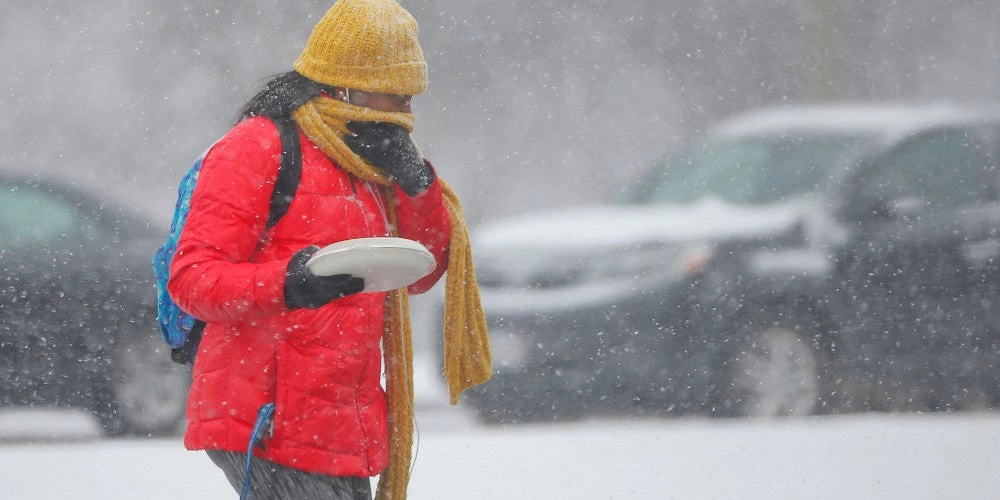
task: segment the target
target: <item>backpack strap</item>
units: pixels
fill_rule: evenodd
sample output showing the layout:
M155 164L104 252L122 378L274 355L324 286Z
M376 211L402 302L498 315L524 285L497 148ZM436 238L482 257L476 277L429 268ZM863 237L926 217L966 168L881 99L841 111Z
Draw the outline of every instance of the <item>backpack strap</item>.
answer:
M294 197L301 179L302 158L297 126L291 116L270 118L278 129L282 150L279 168L270 202L268 218L265 227L265 232L273 227L287 212ZM194 357L201 339L205 324L203 320L196 320L186 339L183 346L171 349L171 360L181 364L193 363Z
M202 337L202 333L206 325L204 321L196 319L191 329L188 333L184 343L181 347L171 348L170 358L176 363L183 364L193 363L195 353Z
M281 141L282 149L281 161L276 181L272 193L268 218L266 223L265 230L272 228L287 212L301 179L301 168L302 158L297 126L293 119L289 115L272 119L278 129Z
M259 446L264 450L264 445L262 439L273 436L273 416L277 405L273 402L262 405L259 409L257 418L252 429L248 445L245 463L245 472L243 484L240 496L240 500L249 500L252 487L252 470L253 452L255 447Z

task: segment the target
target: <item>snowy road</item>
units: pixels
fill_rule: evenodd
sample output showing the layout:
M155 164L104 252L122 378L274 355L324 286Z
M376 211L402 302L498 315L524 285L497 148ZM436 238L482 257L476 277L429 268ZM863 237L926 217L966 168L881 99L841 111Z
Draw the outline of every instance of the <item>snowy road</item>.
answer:
M458 409L440 410L421 414L419 450L410 490L411 499L699 499L703 498L790 499L986 499L1000 496L1000 414L872 415L748 422L705 420L588 421L572 424L493 428L478 427ZM10 441L32 428L36 438L47 436L50 444L9 443L0 445L0 497L27 500L63 498L86 499L203 499L236 498L204 454L185 452L177 440L103 440L96 435L96 427L83 416L1 413L0 436Z

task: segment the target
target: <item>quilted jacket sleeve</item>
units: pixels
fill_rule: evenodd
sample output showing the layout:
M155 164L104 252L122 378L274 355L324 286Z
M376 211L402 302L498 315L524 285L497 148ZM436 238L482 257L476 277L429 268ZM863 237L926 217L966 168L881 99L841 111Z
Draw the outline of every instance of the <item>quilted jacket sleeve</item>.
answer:
M281 143L275 125L266 119L254 118L238 124L207 153L192 197L190 212L179 241L178 249L171 266L168 291L181 308L200 319L211 322L243 321L253 318L276 314L284 310L283 287L288 259L259 263L250 261L265 229L271 194L280 163Z
M447 269L449 244L451 232L451 223L448 211L445 205L440 180L436 179L425 191L411 198L404 193L397 185L395 189L400 236L418 241L428 248L435 257L437 264L433 272L408 287L409 293L418 294L427 291L438 281Z

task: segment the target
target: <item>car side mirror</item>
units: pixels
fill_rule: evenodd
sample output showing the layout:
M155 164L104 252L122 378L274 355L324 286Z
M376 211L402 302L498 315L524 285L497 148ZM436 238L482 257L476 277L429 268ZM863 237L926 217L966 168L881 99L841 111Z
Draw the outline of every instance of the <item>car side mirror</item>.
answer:
M880 198L872 196L854 196L845 200L838 211L841 218L847 221L857 222L871 220L883 220L889 218L890 214L886 205Z
M922 198L917 196L902 196L890 198L885 198L878 196L859 196L845 204L841 209L841 216L847 220L856 221L879 220L888 220L911 217L924 213L928 203Z

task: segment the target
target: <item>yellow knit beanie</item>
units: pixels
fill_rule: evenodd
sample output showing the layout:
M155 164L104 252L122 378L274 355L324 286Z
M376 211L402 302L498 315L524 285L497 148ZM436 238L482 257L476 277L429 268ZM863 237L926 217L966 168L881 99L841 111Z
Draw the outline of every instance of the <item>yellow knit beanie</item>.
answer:
M293 67L297 72L314 81L328 85L364 91L404 95L422 94L428 85L426 64L418 39L418 28L415 20L396 0L338 0L315 26L305 48Z

